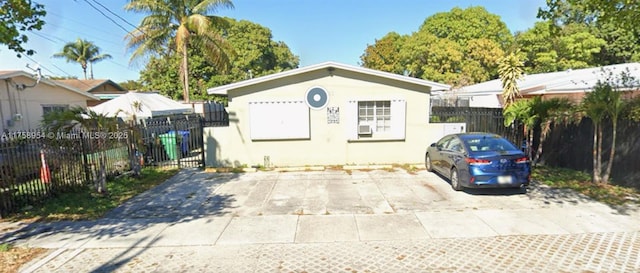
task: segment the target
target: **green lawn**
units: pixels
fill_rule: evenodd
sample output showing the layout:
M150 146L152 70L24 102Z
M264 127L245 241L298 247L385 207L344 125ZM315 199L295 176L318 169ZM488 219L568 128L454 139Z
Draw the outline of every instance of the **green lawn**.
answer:
M43 203L31 206L13 215L9 216L8 220L20 220L29 219L49 221L62 220L77 220L96 219L101 217L107 212L140 193L152 188L160 184L177 173L178 169L166 169L144 168L139 178L124 176L108 181L107 186L108 194L104 195L95 193L91 186L87 186L72 192L63 193L53 198L43 201Z
M640 204L640 192L636 189L609 184L596 184L591 181L591 175L587 173L563 168L555 168L543 166L535 166L532 172L532 179L540 182L546 185L556 188L567 188L583 194L606 204L615 205L632 204L630 203Z

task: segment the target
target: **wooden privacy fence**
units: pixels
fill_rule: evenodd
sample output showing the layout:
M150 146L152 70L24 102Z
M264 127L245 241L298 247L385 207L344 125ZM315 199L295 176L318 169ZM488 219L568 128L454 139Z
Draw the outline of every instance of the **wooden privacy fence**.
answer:
M515 122L509 126L504 126L504 119L501 108L485 108L463 107L447 107L433 106L431 110L430 123L466 123L466 132L486 132L498 134L508 139L519 147L525 138L522 125L518 122Z
M542 160L545 165L574 169L591 173L593 169L592 155L593 133L593 124L589 118L585 118L578 124L561 125L554 127L543 144ZM640 123L622 119L618 124L615 155L612 168L611 177L615 184L633 187L640 190ZM611 148L612 128L610 122L606 121L603 125L603 168L608 160Z

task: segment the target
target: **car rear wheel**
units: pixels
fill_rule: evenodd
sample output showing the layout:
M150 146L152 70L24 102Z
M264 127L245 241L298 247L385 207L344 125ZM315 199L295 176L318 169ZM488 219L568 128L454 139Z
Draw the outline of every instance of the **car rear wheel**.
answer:
M453 168L451 169L450 180L452 188L456 191L458 191L462 190L459 180L458 172L456 168Z
M427 154L425 157L425 167L427 171L432 172L433 170L431 159L429 155Z

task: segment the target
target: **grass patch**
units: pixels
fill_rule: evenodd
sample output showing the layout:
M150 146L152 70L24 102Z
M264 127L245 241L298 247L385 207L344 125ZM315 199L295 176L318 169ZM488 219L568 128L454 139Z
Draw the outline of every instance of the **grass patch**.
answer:
M75 191L62 193L41 203L30 206L15 214L9 216L8 220L35 220L46 221L69 220L87 220L96 219L102 217L105 213L137 195L160 184L177 173L179 169L164 169L146 168L141 171L141 176L137 178L128 176L122 176L108 181L107 186L108 194L104 195L95 193L92 186L87 186Z
M589 173L563 168L559 168L543 166L536 166L532 172L532 179L552 187L559 188L567 188L583 194L603 203L610 205L640 204L640 192L636 189L609 184L594 184Z
M409 164L401 164L403 165L397 164L392 165L396 168L399 168L404 170L408 173L414 175L416 175L418 170L419 169L414 166Z
M12 247L13 246L7 243L2 243L4 244L0 244L0 252L9 252L7 251L11 250Z

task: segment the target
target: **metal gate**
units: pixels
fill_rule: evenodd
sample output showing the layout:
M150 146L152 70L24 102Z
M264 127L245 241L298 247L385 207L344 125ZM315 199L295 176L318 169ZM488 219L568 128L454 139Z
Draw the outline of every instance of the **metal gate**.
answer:
M202 129L203 125L202 117L198 115L176 115L143 120L138 126L136 131L139 135L138 152L142 153L145 165L150 166L189 168L204 167L204 158L203 135Z

